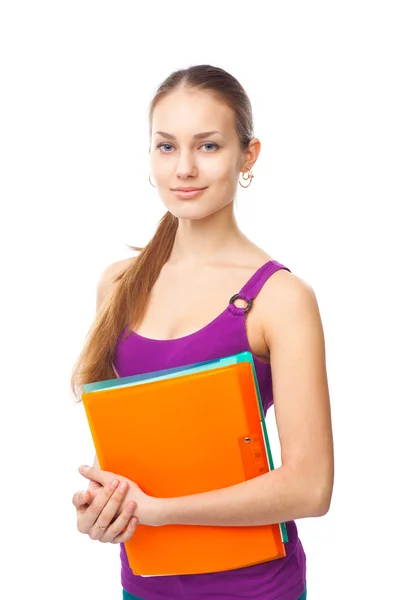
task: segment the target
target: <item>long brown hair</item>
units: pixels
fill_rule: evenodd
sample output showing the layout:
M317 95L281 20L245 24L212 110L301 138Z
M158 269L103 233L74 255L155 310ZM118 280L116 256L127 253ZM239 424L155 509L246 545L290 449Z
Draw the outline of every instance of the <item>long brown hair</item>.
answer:
M148 295L170 255L173 247L178 226L178 219L168 211L161 219L153 237L144 248L127 245L129 248L140 253L123 272L113 278L113 283L117 283L99 309L86 337L84 346L73 368L71 386L74 394L80 402L84 384L115 378L116 374L113 367L116 344L124 328L129 325L133 327L140 321L144 313ZM159 87L149 106L149 133L151 141L153 112L158 102L170 92L181 89L189 89L210 90L218 100L229 106L235 112L235 124L241 150L245 152L253 135L253 120L251 104L246 92L237 79L221 68L208 65L195 65L186 69L178 70L169 75Z

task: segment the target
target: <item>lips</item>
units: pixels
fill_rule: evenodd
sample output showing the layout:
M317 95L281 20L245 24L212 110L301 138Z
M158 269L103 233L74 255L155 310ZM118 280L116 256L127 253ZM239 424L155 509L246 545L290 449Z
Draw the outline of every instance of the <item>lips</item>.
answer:
M180 187L178 188L173 188L173 191L180 191L184 192L197 191L205 189L205 188L187 187Z
M174 194L178 197L182 199L188 199L196 197L202 193L206 188L190 188L192 189L181 190L173 190Z

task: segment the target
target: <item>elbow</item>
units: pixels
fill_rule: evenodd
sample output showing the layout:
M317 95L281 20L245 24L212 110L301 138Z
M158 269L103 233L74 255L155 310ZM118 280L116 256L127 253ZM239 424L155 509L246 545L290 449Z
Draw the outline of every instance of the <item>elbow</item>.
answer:
M312 485L309 489L313 489L313 498L311 502L312 504L312 515L316 517L320 517L325 515L329 512L331 503L334 481L334 472L333 463L323 471L321 471L318 478L314 480Z
M318 503L314 505L312 516L317 517L321 517L325 515L329 512L330 506L330 502L323 501Z
M330 508L332 493L332 489L330 486L329 489L325 488L321 490L314 494L313 498L312 509L312 516L317 517L321 517L325 515L329 512Z
M330 509L333 487L333 471L329 472L321 473L316 477L310 478L309 473L303 474L297 481L297 488L300 494L298 498L302 505L301 515L305 517L320 517L326 515ZM294 469L290 469L292 474ZM298 481L301 481L300 486Z

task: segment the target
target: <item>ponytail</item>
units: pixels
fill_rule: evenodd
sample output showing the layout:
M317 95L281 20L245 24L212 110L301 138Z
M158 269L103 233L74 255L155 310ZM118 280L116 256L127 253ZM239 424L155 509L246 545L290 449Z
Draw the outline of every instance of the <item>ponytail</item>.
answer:
M113 279L114 286L112 291L99 309L86 337L84 346L73 368L71 383L72 391L80 402L84 384L115 378L116 373L113 365L115 357L115 347L122 332L128 325L128 330L124 339L128 337L131 331L140 321L144 313L148 296L164 265L170 256L174 243L179 220L168 211L161 219L153 237L147 245L143 248L128 245L129 248L140 253L125 270Z

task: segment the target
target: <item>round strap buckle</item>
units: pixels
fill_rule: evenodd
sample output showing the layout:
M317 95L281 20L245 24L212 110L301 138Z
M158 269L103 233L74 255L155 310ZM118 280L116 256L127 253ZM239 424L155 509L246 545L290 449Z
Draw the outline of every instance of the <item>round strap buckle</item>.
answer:
M247 306L243 309L246 314L250 309L254 300L251 299L247 301L246 299L242 298L241 298L239 294L236 294L230 299L229 304L233 304L239 298L248 302Z

